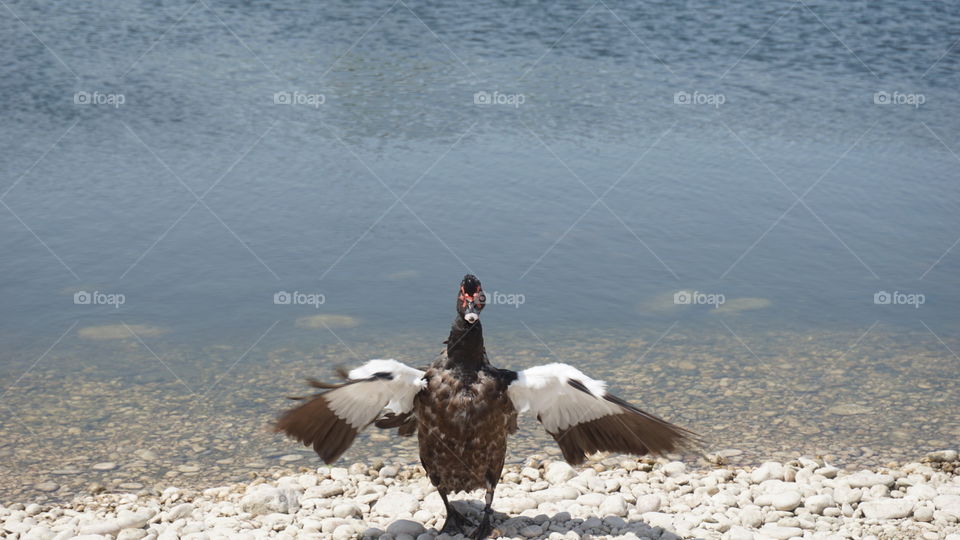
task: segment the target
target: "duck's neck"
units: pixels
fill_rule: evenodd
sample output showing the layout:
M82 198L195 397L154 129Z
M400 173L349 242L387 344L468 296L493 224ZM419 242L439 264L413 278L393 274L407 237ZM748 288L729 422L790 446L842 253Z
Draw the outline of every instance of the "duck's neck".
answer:
M481 323L478 321L472 324L467 323L463 318L458 316L453 323L447 342L447 367L462 369L466 371L478 371L487 361L484 347Z

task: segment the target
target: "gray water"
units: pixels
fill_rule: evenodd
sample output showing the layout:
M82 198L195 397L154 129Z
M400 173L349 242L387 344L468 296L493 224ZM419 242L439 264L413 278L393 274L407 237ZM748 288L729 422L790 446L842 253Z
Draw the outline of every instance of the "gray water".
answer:
M501 365L515 365L517 349L537 350L529 362L569 357L554 340L576 333L579 353L633 336L645 343L631 359L668 365L685 351L709 350L732 370L786 354L816 356L816 347L832 349L831 367L849 371L830 384L808 371L825 397L857 391L863 372L931 382L925 388L908 386L917 404L939 403L935 414L950 418L956 401L958 269L958 213L960 9L950 2L587 3L463 3L440 5L405 0L394 3L35 3L12 1L0 10L0 253L0 373L5 377L0 424L10 455L39 479L56 467L55 458L35 459L38 442L61 436L44 415L25 420L38 404L71 399L68 381L115 385L134 393L159 383L203 402L211 385L229 385L244 373L270 374L287 350L314 359L318 376L372 354L423 363L446 335L459 278L475 272L495 302L483 313L489 347ZM267 420L298 385L292 374L279 388L238 385L237 423ZM95 415L72 436L90 443L110 419ZM275 304L279 291L315 294L316 306ZM725 300L721 306L676 304L680 290ZM597 372L615 374L626 356L590 358ZM747 377L782 385L793 376L760 368ZM74 404L109 411L115 400L75 400ZM683 335L670 357L658 356L657 346ZM705 420L693 403L680 417Z

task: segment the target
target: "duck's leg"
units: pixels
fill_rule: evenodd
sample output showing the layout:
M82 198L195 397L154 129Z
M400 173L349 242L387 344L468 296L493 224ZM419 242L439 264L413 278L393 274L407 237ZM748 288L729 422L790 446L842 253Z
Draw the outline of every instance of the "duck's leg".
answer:
M449 503L446 492L442 490L438 490L446 511L446 520L440 532L452 535L464 532L464 526L473 524L468 519L459 512Z
M491 487L487 489L485 496L485 505L480 523L471 537L474 540L481 540L486 538L492 531L491 519L493 512L492 507L492 503L494 496L495 487Z

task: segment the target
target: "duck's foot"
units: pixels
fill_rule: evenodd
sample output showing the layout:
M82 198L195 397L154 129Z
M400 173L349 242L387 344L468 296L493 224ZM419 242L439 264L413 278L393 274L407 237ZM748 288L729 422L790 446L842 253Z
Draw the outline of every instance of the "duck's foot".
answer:
M479 525L471 536L471 540L482 540L487 538L493 530L491 523L490 524L492 512L493 511L485 510Z
M453 535L464 533L467 526L471 526L474 524L451 506L448 506L447 511L447 516L443 526L440 531L442 533Z

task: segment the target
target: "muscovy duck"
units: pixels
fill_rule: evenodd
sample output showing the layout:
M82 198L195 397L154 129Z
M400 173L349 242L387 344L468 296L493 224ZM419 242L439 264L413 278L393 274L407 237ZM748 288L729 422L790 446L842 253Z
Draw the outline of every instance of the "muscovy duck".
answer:
M352 443L359 432L371 424L384 429L396 429L401 436L417 434L422 465L445 505L447 517L441 532L456 534L473 524L449 504L448 493L485 489L484 513L470 537L477 539L484 538L491 532L492 499L504 465L507 436L517 430L517 413L532 413L559 445L565 460L574 465L583 463L588 455L601 451L634 454L663 454L697 442L696 434L641 410L606 391L604 382L590 378L571 365L556 363L533 367L519 372L491 366L485 352L479 316L486 302L479 279L469 274L461 282L457 298L457 312L444 350L425 372L392 360L375 359L343 375L345 381L334 385L310 380L312 386L325 390L278 417L275 428L311 447L327 464L335 462Z

